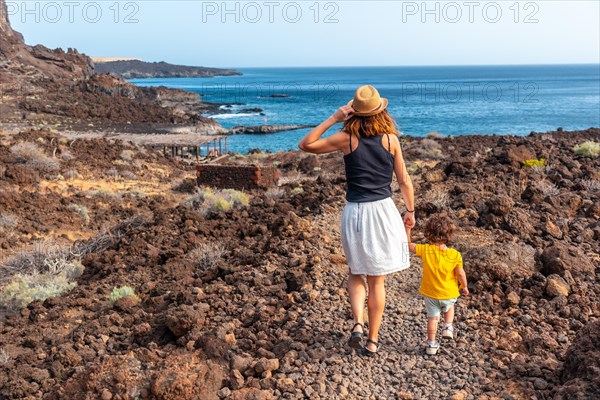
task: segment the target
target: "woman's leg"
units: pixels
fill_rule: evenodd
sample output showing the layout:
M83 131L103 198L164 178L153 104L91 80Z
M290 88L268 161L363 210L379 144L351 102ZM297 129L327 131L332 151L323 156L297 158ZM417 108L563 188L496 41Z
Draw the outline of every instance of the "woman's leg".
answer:
M354 275L349 272L348 285L348 291L350 299L351 307L354 318L354 323L359 323L363 324L364 308L365 301L366 297L366 287L364 279L362 275ZM361 332L360 326L356 326L354 331Z
M369 292L367 303L368 305L369 327L369 333L368 338L373 341L378 342L378 335L385 305L385 296L386 296L384 283L385 279L385 276L367 276L367 280ZM375 351L378 349L372 344L368 342L367 347L370 351Z

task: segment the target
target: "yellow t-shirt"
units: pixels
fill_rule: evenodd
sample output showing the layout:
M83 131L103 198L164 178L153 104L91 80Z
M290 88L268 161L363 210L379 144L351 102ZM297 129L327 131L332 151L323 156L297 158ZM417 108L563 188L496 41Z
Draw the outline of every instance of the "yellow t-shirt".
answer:
M459 281L454 272L455 268L463 268L461 253L451 248L442 251L438 246L429 244L417 244L415 251L416 255L421 257L423 265L423 274L419 291L422 294L428 297L439 300L444 300L456 298L460 295L458 288Z

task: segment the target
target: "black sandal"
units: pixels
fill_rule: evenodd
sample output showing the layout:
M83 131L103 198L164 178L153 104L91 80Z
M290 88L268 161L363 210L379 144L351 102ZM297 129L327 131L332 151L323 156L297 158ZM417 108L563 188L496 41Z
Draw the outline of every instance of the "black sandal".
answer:
M359 323L355 323L352 329L351 336L349 340L348 341L348 345L352 348L357 349L361 349L362 347L362 339L364 335L364 328L363 324ZM357 326L361 326L362 332L355 332L354 330Z
M379 349L379 345L378 342L376 342L370 339L367 339L367 344L371 343L372 344L376 346L376 350L374 351L369 350L367 346L363 347L361 353L363 355L369 357L374 357Z

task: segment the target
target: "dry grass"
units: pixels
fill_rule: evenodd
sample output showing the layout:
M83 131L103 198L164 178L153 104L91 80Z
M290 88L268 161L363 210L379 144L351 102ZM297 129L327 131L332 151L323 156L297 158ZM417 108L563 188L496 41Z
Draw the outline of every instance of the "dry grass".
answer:
M100 234L95 237L88 240L77 242L73 245L72 253L77 255L78 257L82 257L89 253L100 252L105 250L112 245L118 242L131 231L148 223L149 219L147 215L139 214L122 222L110 229L103 228Z
M222 257L225 251L222 245L217 243L211 242L205 242L198 246L188 254L189 258L195 263L198 268L204 271L208 270L215 266Z
M121 172L120 175L122 178L130 180L134 180L138 179L138 177L135 173L126 170Z
M131 150L123 150L120 155L120 158L123 160L127 161L131 161L133 160L134 152Z
M10 360L10 356L7 351L3 348L0 348L0 365L3 365L9 362Z
M542 192L545 196L556 196L560 194L560 189L555 185L550 182L545 180L542 180L537 183L537 186Z
M34 143L25 142L21 142L10 147L10 150L13 154L18 162L26 165L26 166L35 170L48 171L57 171L60 167L60 163L57 159L47 156L41 148Z
M1 214L0 212L0 230L7 229L12 229L14 228L18 225L19 219L17 216L11 213L6 212L2 212Z
M90 221L89 211L87 207L76 204L70 204L67 208L77 214L83 219L87 225Z
M276 187L272 188L270 188L265 192L265 196L270 199L277 199L281 198L284 194L285 192L282 188Z
M589 179L585 179L587 180L582 180L581 183L586 189L586 190L591 192L600 191L600 181Z
M416 152L417 157L423 159L441 159L445 157L442 146L436 141L428 138L426 138L412 144L412 150Z
M423 201L430 203L440 210L446 209L450 201L450 197L447 190L442 188L436 188L428 191L424 193Z

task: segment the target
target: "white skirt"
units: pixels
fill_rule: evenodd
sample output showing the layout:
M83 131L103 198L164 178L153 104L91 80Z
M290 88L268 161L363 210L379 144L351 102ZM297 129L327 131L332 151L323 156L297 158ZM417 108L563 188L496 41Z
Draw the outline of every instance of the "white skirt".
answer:
M341 234L342 244L351 274L358 275L380 276L406 269L410 266L408 243L403 221L398 210L391 197L382 200L358 203L348 202L343 211L341 223Z

